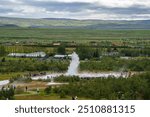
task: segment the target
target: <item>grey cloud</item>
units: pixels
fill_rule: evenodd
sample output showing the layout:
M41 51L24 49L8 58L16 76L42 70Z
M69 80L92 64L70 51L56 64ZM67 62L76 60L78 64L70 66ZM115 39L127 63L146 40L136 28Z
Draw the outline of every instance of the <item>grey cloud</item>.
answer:
M133 5L135 6L132 6L128 8L111 8L103 7L103 6L99 8L93 8L98 10L95 11L101 11L107 13L123 14L127 14L125 15L130 14L128 15L133 14L137 14L150 13L150 9L142 6L137 5Z
M49 11L63 11L74 12L78 12L85 9L89 9L87 8L92 4L81 2L73 2L69 3L61 2L47 1L46 2L38 1L32 0L34 1L27 0L23 0L24 3L31 6L39 7L42 8L40 7L44 8Z
M77 2L72 2L70 3L49 1L45 2L33 0L32 1L30 0L22 0L25 4L37 7L41 7L44 8L49 11L60 11L75 12L79 12L85 10L93 10L100 13L108 13L125 14L135 14L150 13L150 9L143 6L137 5L132 6L128 8L111 8L101 5L96 5L95 3L91 3Z
M0 14L5 13L13 13L18 12L19 10L17 11L16 10L17 7L22 5L27 6L39 8L44 8L46 12L47 11L52 12L58 11L56 12L64 12L64 17L66 16L65 12L69 12L71 16L78 16L79 18L80 14L81 14L88 18L88 14L89 15L87 11L92 11L92 13L99 14L114 14L120 16L120 15L126 17L134 16L134 15L138 17L138 15L143 14L150 14L150 8L144 6L136 5L131 6L127 8L118 7L116 8L114 7L112 8L98 4L93 3L77 2L63 2L47 1L43 2L45 1L29 0L20 0L21 2L22 3L12 2L8 0L1 0L0 2L0 6L4 6L2 7L0 7ZM37 14L29 14L31 13L27 14L30 16L37 17ZM23 13L20 9L20 11L20 14ZM82 12L86 11L85 12L85 13ZM145 17L146 19L146 16Z
M0 8L0 13L5 13L14 12L14 10L12 9L8 9Z

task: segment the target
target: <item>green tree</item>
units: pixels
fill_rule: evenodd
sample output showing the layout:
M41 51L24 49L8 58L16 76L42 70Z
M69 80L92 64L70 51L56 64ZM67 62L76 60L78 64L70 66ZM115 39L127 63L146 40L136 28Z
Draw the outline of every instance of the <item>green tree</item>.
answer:
M65 55L66 53L65 45L60 45L57 49L57 54L61 54Z
M11 88L3 89L0 91L0 99L3 100L9 99L10 100L14 99L14 90L12 86Z
M52 87L50 86L46 88L45 88L44 92L48 95L49 94L52 92Z
M81 45L79 47L78 46L76 50L78 54L80 59L82 60L87 59L89 59L93 57L93 53L94 53L93 49L89 47L85 47Z
M0 46L0 56L2 56L6 55L6 50L4 46Z
M4 62L7 60L4 58L3 57L1 61Z
M100 54L99 49L96 49L94 53L93 57L98 58L100 57Z
M63 91L61 91L60 94L60 98L65 98L66 96L65 92Z

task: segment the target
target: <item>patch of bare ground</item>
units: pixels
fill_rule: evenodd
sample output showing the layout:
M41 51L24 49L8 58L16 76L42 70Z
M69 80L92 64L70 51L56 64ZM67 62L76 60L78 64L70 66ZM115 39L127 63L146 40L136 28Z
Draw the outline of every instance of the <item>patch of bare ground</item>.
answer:
M14 85L17 89L17 87L22 88L28 87L30 89L37 89L35 88L43 89L47 87L47 82L37 81L33 81L25 83L23 82L15 82L10 84L10 85Z

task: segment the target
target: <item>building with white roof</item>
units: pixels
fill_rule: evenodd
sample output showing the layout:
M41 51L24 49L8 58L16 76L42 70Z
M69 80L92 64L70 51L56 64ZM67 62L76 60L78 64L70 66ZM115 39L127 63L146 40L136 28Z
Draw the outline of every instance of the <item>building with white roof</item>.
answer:
M32 53L11 53L7 55L10 57L24 57L31 58L44 57L46 56L46 53L44 52L36 52Z

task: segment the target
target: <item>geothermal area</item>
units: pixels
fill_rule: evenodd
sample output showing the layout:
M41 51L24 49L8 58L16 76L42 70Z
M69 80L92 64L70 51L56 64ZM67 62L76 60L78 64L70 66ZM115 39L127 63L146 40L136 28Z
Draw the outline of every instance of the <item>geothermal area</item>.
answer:
M84 72L82 73L78 71L78 68L80 63L78 55L74 52L73 51L70 64L68 68L68 71L65 73L53 73L43 76L30 77L33 79L31 80L46 79L51 79L51 83L47 84L50 85L55 85L53 84L57 85L57 84L59 85L60 83L57 83L53 82L53 79L57 77L62 75L65 76L77 76L84 79L85 77L85 79L88 78L102 78L100 77L106 78L111 76L112 77L118 78L121 77L126 78L128 77L128 73L126 72L102 72L96 73ZM5 85L9 84L9 80L3 80L5 81L0 81L0 87L4 86Z
M111 76L112 77L118 78L120 77L124 77L124 78L128 77L128 75L125 71L125 73L121 72L103 72L95 73L85 72L81 73L78 71L78 67L80 63L78 55L74 52L73 51L72 58L70 64L68 68L68 71L65 73L53 73L48 75L42 76L32 77L33 80L44 79L52 79L54 78L62 75L67 76L77 76L81 78L102 78L100 77L106 78Z

